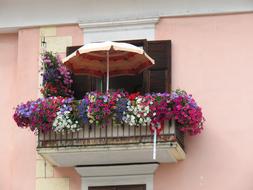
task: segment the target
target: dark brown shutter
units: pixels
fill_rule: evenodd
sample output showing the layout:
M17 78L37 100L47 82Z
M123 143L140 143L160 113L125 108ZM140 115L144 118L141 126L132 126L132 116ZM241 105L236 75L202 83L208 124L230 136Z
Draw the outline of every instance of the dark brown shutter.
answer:
M67 47L66 52L67 57L69 55L81 47L83 46L69 46L71 47Z
M165 40L163 41L148 41L148 55L154 59L155 61L155 65L149 69L149 74L148 72L149 78L149 82L148 80L149 87L148 91L151 92L169 92L171 89L171 41L169 40Z

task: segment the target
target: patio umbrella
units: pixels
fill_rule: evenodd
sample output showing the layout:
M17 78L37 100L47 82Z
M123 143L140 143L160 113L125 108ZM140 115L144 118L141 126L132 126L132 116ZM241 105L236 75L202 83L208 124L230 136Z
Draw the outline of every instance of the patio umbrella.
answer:
M76 74L81 74L93 76L97 77L101 77L106 76L106 91L110 90L109 89L109 77L125 75L135 75L140 73L147 68L154 64L154 60L150 57L147 54L144 50L131 44L125 43L106 41L106 42L86 44L68 56L64 60L63 58L63 63L69 68Z

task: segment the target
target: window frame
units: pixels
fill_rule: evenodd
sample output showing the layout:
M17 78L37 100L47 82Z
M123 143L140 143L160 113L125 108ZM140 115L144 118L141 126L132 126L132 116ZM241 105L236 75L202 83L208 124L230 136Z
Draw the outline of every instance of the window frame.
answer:
M158 90L160 87L165 90L162 91L165 92L170 92L171 90L172 83L171 66L171 41L169 40L164 40L148 41L145 39L139 39L135 40L129 40L115 41L118 42L123 42L132 44L136 46L143 47L144 51L148 53L149 55L152 51L153 47L153 51L157 51L157 46L158 48L160 44L162 48L163 46L167 48L164 50L168 52L165 57L164 61L167 62L160 68L150 68L145 70L142 75L142 89L141 93L147 93L151 91L152 89L152 82L155 82L152 80L152 76L155 76L159 71L164 72L164 83L160 86L158 86ZM99 91L98 81L96 78L88 76L87 78L89 81L87 82L89 91ZM70 46L72 47L67 47L67 55L71 54L73 52L82 46ZM103 85L105 88L105 78L103 81ZM159 81L158 79L156 82ZM103 91L105 90L104 88Z

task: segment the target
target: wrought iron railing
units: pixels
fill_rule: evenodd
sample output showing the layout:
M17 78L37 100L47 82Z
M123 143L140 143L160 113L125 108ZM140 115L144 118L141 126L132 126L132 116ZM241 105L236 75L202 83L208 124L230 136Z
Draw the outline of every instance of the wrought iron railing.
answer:
M149 128L150 127L143 127L131 126L123 124L117 124L113 121L105 126L101 126L97 127L85 125L77 132L72 132L66 131L59 133L52 131L45 134L39 133L38 136L38 148L49 148L70 147L87 146L110 145L136 144L141 143L153 143L153 135ZM176 128L174 123L170 122L165 122L163 129L157 137L157 143L171 142L178 142L184 149L184 137L183 133Z

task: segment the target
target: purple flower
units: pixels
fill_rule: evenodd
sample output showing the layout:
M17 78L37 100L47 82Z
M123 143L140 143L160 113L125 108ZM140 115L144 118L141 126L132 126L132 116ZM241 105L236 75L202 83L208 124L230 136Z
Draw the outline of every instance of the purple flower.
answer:
M71 73L61 61L59 56L54 54L50 52L45 52L42 56L43 74L42 72L43 82L43 87L41 91L44 96L44 97L57 96L70 97L73 95L73 91L71 90L71 86L73 82Z

